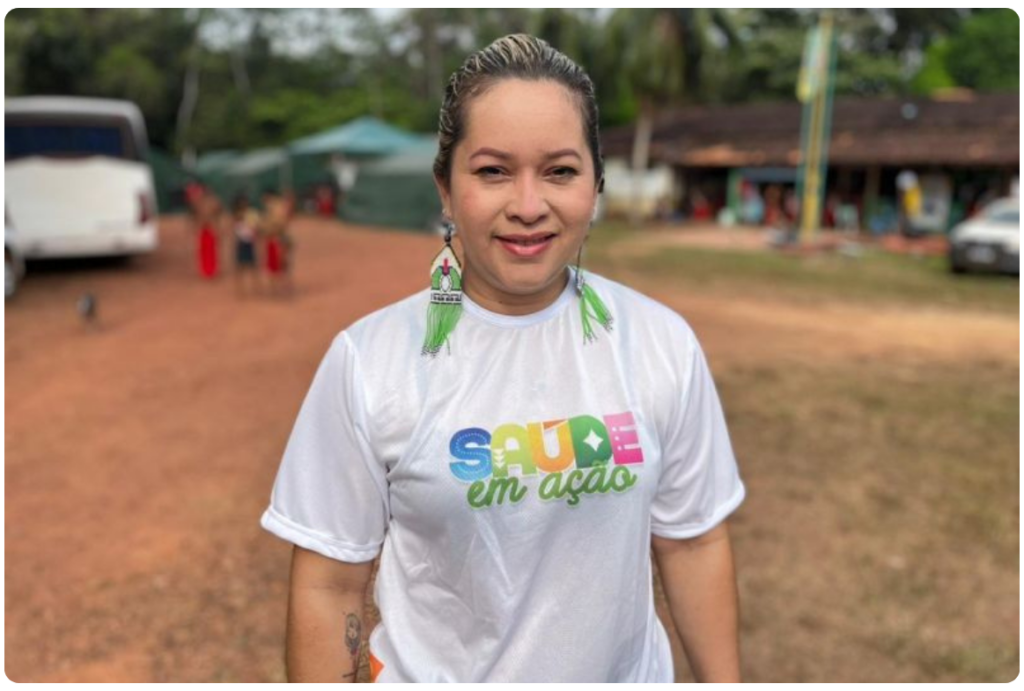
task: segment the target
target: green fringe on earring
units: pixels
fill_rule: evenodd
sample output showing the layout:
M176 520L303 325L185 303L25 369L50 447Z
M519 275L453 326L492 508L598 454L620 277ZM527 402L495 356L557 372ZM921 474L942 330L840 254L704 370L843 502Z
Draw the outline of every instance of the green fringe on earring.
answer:
M436 355L447 342L450 335L455 328L462 314L462 307L461 303L446 304L431 302L428 307L427 318L427 328L422 353L428 355Z
M607 331L611 330L613 318L607 307L593 289L584 281L580 297L581 318L585 342L589 342L595 339L594 331L590 321L592 316Z

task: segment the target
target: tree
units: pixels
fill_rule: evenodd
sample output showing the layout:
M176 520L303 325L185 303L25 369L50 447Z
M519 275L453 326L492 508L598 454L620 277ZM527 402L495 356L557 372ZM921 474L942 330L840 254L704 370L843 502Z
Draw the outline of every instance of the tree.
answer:
M957 84L981 91L1019 91L1019 18L1016 12L1010 9L997 9L980 12L964 23L960 30L950 40L950 46L946 61L948 71Z
M1013 10L999 9L979 11L968 19L950 37L933 43L926 52L922 67L914 77L912 84L915 92L927 95L937 90L953 87L964 87L980 91L1019 91L1019 18Z
M606 53L614 63L623 85L632 92L638 105L638 110L632 155L633 185L630 218L632 223L638 222L640 214L641 174L647 169L655 114L658 110L687 96L698 96L702 85L701 65L711 46L711 28L715 28L727 43L735 44L735 33L726 15L720 10L677 9L619 9L614 12L608 23Z

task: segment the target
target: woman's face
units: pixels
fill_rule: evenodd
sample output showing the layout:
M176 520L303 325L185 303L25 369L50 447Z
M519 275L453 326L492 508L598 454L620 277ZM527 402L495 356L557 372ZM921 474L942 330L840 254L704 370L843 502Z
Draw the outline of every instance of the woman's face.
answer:
M565 267L573 261L587 234L597 197L594 165L585 137L581 113L569 91L555 81L501 80L470 102L465 115L465 135L452 152L450 185L438 184L444 206L452 218L463 247L463 288L473 300L493 311L510 314L530 313L554 301L565 285Z

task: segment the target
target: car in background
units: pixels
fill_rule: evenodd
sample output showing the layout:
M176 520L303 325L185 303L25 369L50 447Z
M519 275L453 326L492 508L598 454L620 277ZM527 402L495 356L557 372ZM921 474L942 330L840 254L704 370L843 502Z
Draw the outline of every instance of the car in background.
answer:
M18 245L16 233L10 225L5 222L4 232L5 238L5 300L13 297L25 272L25 263Z
M949 268L954 273L964 273L970 271L997 272L1019 274L1020 211L1018 198L1001 198L990 203L979 214L964 221L953 228L949 236Z
M5 97L5 171L4 190L7 225L17 229L17 246L25 260L98 256L126 256L154 252L158 242L156 192L148 155L146 126L140 109L129 101L64 96Z

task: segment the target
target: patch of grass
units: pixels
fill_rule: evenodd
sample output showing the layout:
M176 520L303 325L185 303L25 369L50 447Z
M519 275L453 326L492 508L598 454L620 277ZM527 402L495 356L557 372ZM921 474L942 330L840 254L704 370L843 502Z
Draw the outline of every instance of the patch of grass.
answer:
M926 665L957 679L969 679L976 682L989 683L1006 683L1016 678L1019 673L1019 651L1016 645L1005 642L999 643L982 640L959 647L943 650L927 655L922 662Z
M699 285L702 290L768 293L791 301L814 304L824 301L840 300L872 304L949 307L1006 313L1019 311L1019 280L1007 276L985 275L954 276L948 272L945 258L895 255L868 248L857 258L833 254L794 256L766 249L762 252L738 251L670 246L653 246L649 254L623 250L637 235L623 227L611 225L596 228L588 247L589 263L598 270L610 271L624 269L649 275L682 286Z
M1005 681L1018 675L1017 630L1008 626L1006 613L1019 607L1019 368L1012 364L968 362L957 368L939 364L880 361L797 368L768 364L715 372L749 498L735 526L736 549L757 588L740 594L743 601L759 600L750 616L766 611L743 632L745 649L756 660L811 654L806 648L788 648L779 627L800 627L802 622L816 622L822 627L813 635L821 653L845 646L851 659L879 661L870 670L851 667L807 668L805 680Z
M928 510L929 524L944 531L944 544L950 547L986 544L999 550L1007 562L1016 560L1016 537L1009 544L1001 541L1015 531L1019 508L1019 416L1018 367L993 363L969 363L962 368L902 364L896 373L886 362L819 370L790 370L773 378L760 371L726 371L717 376L737 445L748 435L755 454L770 451L787 458L794 470L822 478L853 482L864 491L856 494L855 515L869 522L874 516ZM808 466L812 459L821 459L822 467ZM879 524L878 529L883 534L889 528Z
M959 645L938 644L922 645L914 631L889 631L868 642L868 647L900 661L903 665L916 667L928 675L932 681L943 682L1005 683L1013 680L1019 673L1019 655L1016 641L1006 641L978 640Z

